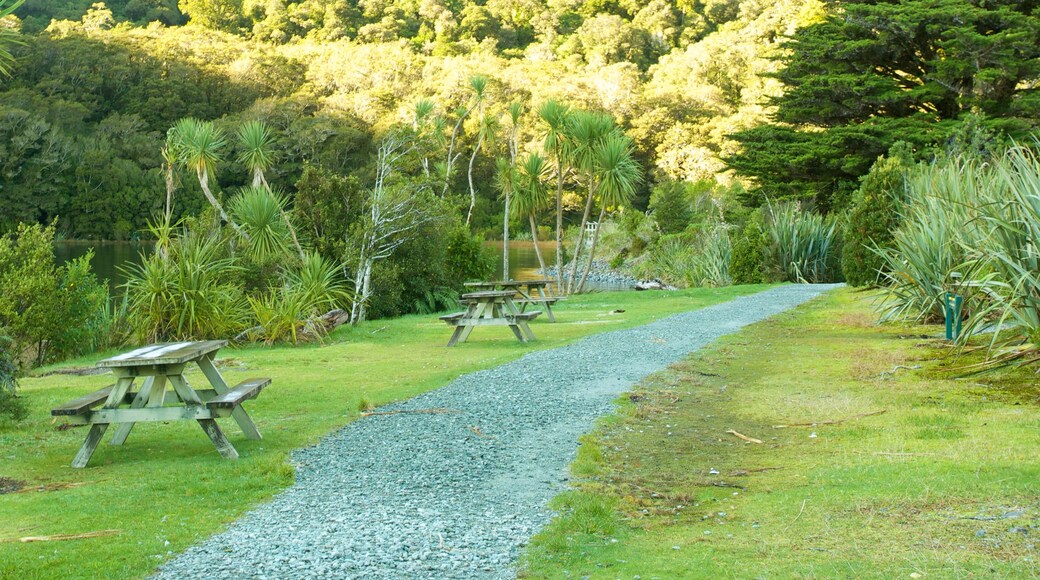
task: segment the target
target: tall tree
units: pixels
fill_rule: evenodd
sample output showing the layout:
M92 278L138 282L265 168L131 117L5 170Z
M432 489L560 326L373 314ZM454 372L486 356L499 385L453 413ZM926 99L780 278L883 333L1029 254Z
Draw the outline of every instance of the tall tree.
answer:
M509 105L507 111L510 121L508 140L509 155L508 166L508 182L500 182L499 185L504 197L503 242L503 279L509 279L509 248L510 234L509 229L511 196L514 192L517 178L517 159L519 144L519 122L525 108L518 102L514 102ZM504 171L499 162L497 175L501 175Z
M548 206L549 198L545 183L547 166L544 158L536 153L532 153L518 160L515 170L514 195L511 207L514 216L521 219L527 217L536 254L542 272L546 271L546 264L539 245L538 232L535 215Z
M576 178L581 186L586 188L587 193L583 215L577 235L568 283L567 292L571 293L577 290L577 276L581 253L585 243L585 232L602 175L600 171L598 155L600 148L611 134L617 134L618 130L611 116L601 113L585 111L579 111L570 116L566 129L569 140L572 144L571 161L577 173Z
M204 194L211 205L217 212L222 221L232 226L235 231L245 236L245 232L228 215L209 187L209 177L215 173L216 164L222 160L222 150L225 144L224 133L212 123L189 117L177 122L167 135L167 143L179 163L187 169L195 171Z
M593 155L597 186L595 193L599 200L600 210L598 223L602 224L608 208L615 208L630 204L635 192L636 187L642 179L640 166L634 158L634 147L631 139L624 135L614 132L595 145ZM594 233L585 268L581 278L576 287L576 292L582 292L592 267L600 231L599 226Z
M273 205L278 208L282 220L290 236L301 261L306 259L305 253L299 241L296 229L284 207L285 200L274 194L265 176L265 171L273 165L275 157L273 146L273 141L270 131L264 122L257 120L247 122L240 126L237 133L241 149L238 160L246 166L252 173L252 188L257 189L263 188L271 197Z
M919 149L942 142L958 122L971 112L984 114L990 125L1015 136L1035 126L1040 107L1040 12L1033 1L1009 0L850 0L840 3L840 10L822 21L799 30L788 44L784 69L776 75L788 89L772 102L777 107L773 123L735 134L743 150L725 161L739 173L756 179L751 201L760 203L767 198L811 198L823 209L842 206L875 159L899 140L909 141Z
M568 144L565 133L570 111L568 106L554 100L548 100L538 108L538 115L547 126L544 137L544 149L552 155L556 177L556 231L555 229L557 286L558 293L564 293L563 256L563 216L562 199L564 176L567 170Z

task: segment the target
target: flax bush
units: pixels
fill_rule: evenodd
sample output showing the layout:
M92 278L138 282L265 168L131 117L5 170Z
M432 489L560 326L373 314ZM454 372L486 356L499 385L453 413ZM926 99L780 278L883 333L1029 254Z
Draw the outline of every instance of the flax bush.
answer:
M838 281L840 277L838 242L836 219L832 217L824 217L814 212L803 211L797 204L788 202L769 206L765 228L767 241L764 263L769 278L792 282L820 283Z

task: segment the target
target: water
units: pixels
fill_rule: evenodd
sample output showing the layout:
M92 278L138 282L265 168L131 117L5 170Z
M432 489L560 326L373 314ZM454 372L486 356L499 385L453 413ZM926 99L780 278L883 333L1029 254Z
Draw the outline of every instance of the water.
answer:
M142 253L150 254L153 247L152 243L130 242L96 242L74 241L60 241L55 243L55 254L57 263L61 264L85 255L90 251L94 250L94 255L91 261L91 267L96 276L102 280L108 280L110 291L113 295L122 293L119 287L126 281L126 277L122 270L132 264L139 264L142 260Z
M152 250L152 243L60 241L56 243L55 252L58 263L63 263L82 256L92 249L95 253L90 265L99 279L107 279L112 293L119 294L119 288L127 279L122 270L132 264L140 263L142 252L148 255ZM541 279L545 277L538 272L539 265L533 241L510 241L510 279L521 280ZM485 247L495 259L496 268L494 276L498 279L502 279L502 241L490 241L485 243ZM539 242L540 249L548 267L555 263L555 251L553 242Z

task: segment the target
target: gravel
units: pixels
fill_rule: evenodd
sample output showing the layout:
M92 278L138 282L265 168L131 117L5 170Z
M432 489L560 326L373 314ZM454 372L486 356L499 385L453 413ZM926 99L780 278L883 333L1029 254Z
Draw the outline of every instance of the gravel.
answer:
M313 446L293 453L297 482L268 503L253 510L223 532L186 551L160 568L156 578L217 577L256 578L514 578L516 560L525 543L553 516L546 503L568 484L567 465L575 458L578 436L591 430L596 419L612 412L614 399L645 376L666 367L717 338L802 303L833 287L829 285L787 285L719 305L673 316L637 328L594 335L564 347L531 353L503 366L462 376L447 386L380 410L450 409L454 412L381 415L359 419Z

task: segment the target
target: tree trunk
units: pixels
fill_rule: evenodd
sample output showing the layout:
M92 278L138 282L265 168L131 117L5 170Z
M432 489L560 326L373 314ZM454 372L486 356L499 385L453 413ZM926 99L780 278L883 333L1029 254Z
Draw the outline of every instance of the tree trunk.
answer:
M576 286L576 281L579 259L584 242L585 229L590 215L593 203L593 194L594 188L590 177L589 186L589 194L578 233L574 254L572 258L572 266L570 276L568 283L568 293L574 292Z
M601 227L600 229L599 225L594 233L585 269L577 288L577 293L582 293L587 279L590 273L593 263L599 235ZM605 208L601 208L601 211L599 215L599 224L601 224L605 216Z
M565 292L563 280L563 269L562 222L562 203L563 173L560 147L556 147L557 174L556 216L556 259L557 281L557 289L558 295L562 296Z
M240 226L230 219L228 215L218 201L213 195L208 186L208 173L205 169L201 169L197 172L201 188L210 204L216 209L221 220L231 225L234 230L248 240L249 236L244 232Z
M509 273L509 242L510 238L509 229L509 217L510 195L507 190L505 197L504 219L503 230L503 280L511 280Z
M471 198L471 201L467 215L466 223L467 227L471 225L471 220L476 201L476 197L473 179L473 168L475 161L475 159L481 149L484 138L483 132L481 133L475 146L469 162L468 173L468 179Z
M168 224L172 218L172 199L175 187L173 171L173 166L167 163L165 174L166 196L165 219Z
M539 246L538 242L537 227L533 212L529 216L529 220L533 242L536 254L542 272L544 276L546 269L546 265Z

